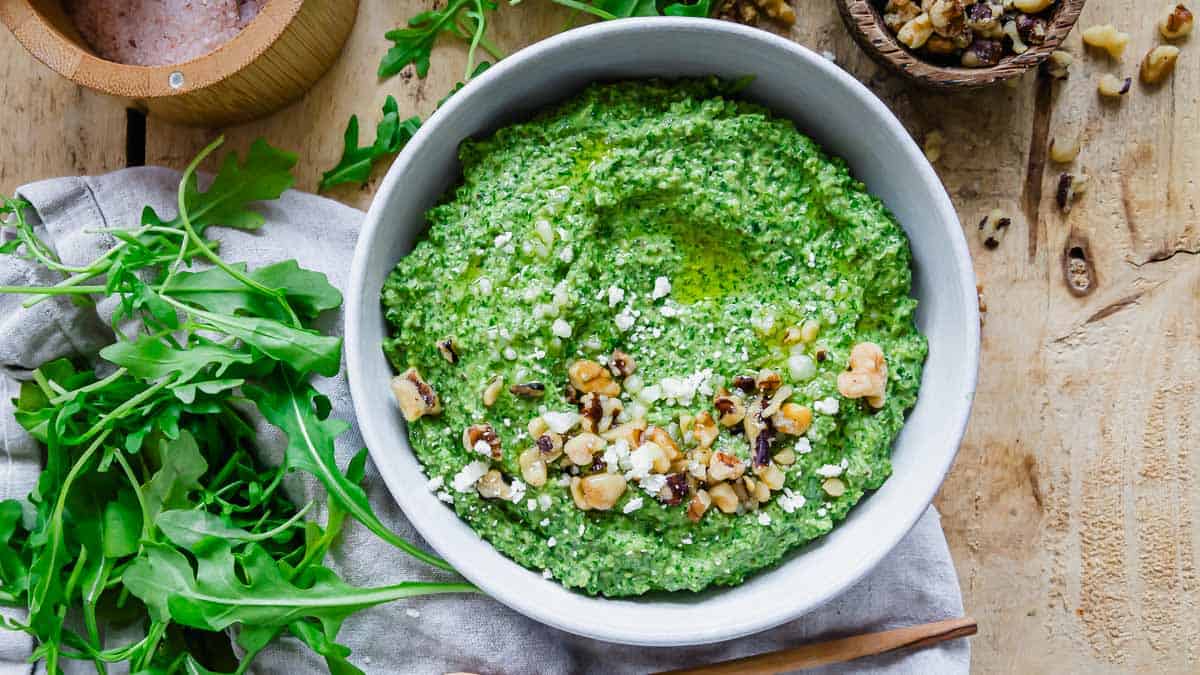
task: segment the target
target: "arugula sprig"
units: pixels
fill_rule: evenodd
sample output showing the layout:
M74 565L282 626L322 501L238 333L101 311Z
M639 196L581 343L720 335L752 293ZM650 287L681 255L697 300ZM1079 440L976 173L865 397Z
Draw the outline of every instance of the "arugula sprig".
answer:
M147 208L138 227L110 231L118 243L86 266L63 265L30 225L21 200L3 198L4 231L12 234L0 254L23 257L66 277L44 287L0 287L0 292L91 300L115 296L114 343L100 351L93 366L61 359L41 366L21 388L15 418L46 449L45 467L27 500L0 502L0 603L26 608L26 621L5 620L4 627L29 633L39 642L34 657L57 673L64 658L90 661L101 674L118 662L129 672L206 673L215 665L210 655L192 649L197 634L228 643L222 631L236 623L244 655L234 671L243 674L261 649L283 632L296 636L325 658L332 672L358 673L336 638L342 619L357 610L414 595L472 591L466 583L403 583L376 588L352 588L322 563L349 517L411 556L449 572L448 564L391 532L373 512L361 486L366 457L361 451L344 470L335 462L334 443L349 425L330 416L330 402L309 383L311 374L334 375L340 368L341 340L313 328L316 318L341 305L342 297L322 273L301 269L294 259L256 268L226 261L203 233L212 225L257 229L264 220L249 204L279 196L292 182L293 156L256 141L243 161L230 154L206 190L200 190L195 168L220 145L218 139L190 164L179 183L177 215L168 221ZM315 504L296 507L278 487L291 471L309 472L325 487L326 524L305 520ZM249 408L288 437L281 466L266 466L258 459ZM142 625L142 638L114 647L105 639L108 625Z
M419 129L421 121L419 116L413 116L401 121L397 103L394 97L388 95L383 107L383 115L377 126L375 140L371 145L359 147L359 125L357 115L352 115L344 133L344 152L339 164L323 174L319 187L323 190L335 185L352 182L365 184L369 178L373 163L380 158L398 152Z

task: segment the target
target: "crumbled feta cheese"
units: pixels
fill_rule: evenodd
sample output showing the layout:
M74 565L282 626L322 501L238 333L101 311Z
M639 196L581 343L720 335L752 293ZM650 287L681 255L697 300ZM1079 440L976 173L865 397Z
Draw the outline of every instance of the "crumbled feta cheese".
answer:
M573 412L547 412L542 414L542 418L551 432L559 434L564 434L571 430L580 420L580 414Z
M827 398L814 402L813 407L814 410L820 413L828 415L834 415L838 413L840 406L838 399L831 397L827 397Z
M616 316L614 320L617 327L622 331L627 331L632 328L636 320L635 317L630 314L628 308Z
M487 441L480 439L475 442L472 448L478 454L490 457L491 453L491 446Z
M572 329L571 325L561 318L559 318L554 320L551 329L552 332L555 336L563 338L569 338L572 333Z
M668 318L676 316L679 314L679 310L677 308L670 306L663 306L660 310L661 315Z
M544 243L548 245L552 243L554 239L554 232L549 222L543 219L539 219L535 223L534 227L535 233Z
M507 231L495 237L494 242L494 247L500 248L504 246L510 242L513 236L511 232Z
M551 509L552 503L552 499L549 495L543 494L538 496L537 501L542 510L546 511Z
M823 507L818 509L817 514L820 517L824 517L826 516L828 512L826 508Z
M806 381L812 378L816 373L816 367L813 361L809 356L803 354L791 355L787 360L787 365L792 379L798 381Z
M771 333L775 324L775 316L769 312L764 314L752 316L750 320L751 325L759 332L765 335Z
M506 347L503 351L503 355L506 359L511 361L516 359L518 355L516 351L511 347Z
M607 294L608 302L610 307L614 307L621 303L625 296L624 290L615 286L608 287Z
M811 441L806 437L800 437L796 442L794 448L798 454L806 454L812 451Z
M689 545L693 543L693 539L690 535L682 538L681 541L682 544Z
M571 483L571 476L564 474L557 480L557 484L561 487L569 487Z
M622 510L624 514L628 514L638 510L643 506L644 502L643 497L634 497L628 501Z
M757 517L758 523L764 526L769 526L772 521L770 516L766 512L760 511Z
M652 404L660 399L662 395L662 387L658 385L652 385L642 388L638 393L638 399L648 404Z
M538 501L535 499L528 499L526 505L528 510L532 512L538 510Z
M440 490L436 495L438 499L446 503L451 504L453 503L453 496L448 492L444 490Z
M547 547L552 548L557 544L557 541L555 537L551 536L547 541L546 543Z
M642 479L649 476L653 464L652 449L648 443L643 445L631 452L629 458L630 466L628 478L635 479Z
M671 284L669 280L666 276L660 276L655 279L654 286L652 293L652 299L656 300L666 296L671 292Z
M843 474L844 468L841 464L826 464L816 469L816 473L821 476L827 478L837 477Z
M666 476L662 474L651 474L639 480L639 486L652 496L657 496L662 489L666 486Z
M443 487L444 483L444 477L439 475L432 478L427 481L427 487L430 492L435 492Z
M574 254L573 250L571 246L565 246L560 252L558 256L561 261L568 264L572 262L574 258Z
M481 294L485 295L489 295L492 293L493 287L492 281L486 277L480 277L477 281L477 285Z
M527 488L526 484L520 479L514 479L511 485L509 498L512 503L519 503L524 498Z
M578 528L578 535L582 537L585 533L586 528L585 524L581 523Z
M475 483L490 469L490 463L485 460L476 460L469 463L452 478L452 485L455 490L459 492L467 492L474 488Z
M777 501L782 509L787 513L792 513L796 510L802 508L806 502L805 496L793 492L790 488L785 487L781 496L777 497Z
M543 527L547 527L551 524L549 518L544 518L539 522L539 526Z

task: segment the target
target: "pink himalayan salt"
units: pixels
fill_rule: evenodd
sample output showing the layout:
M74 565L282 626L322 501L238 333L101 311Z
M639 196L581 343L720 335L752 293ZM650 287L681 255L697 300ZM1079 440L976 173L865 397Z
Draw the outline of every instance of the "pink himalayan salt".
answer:
M69 14L85 40L101 58L125 64L150 66L182 63L211 52L238 34L258 13L262 0L71 0L66 3Z

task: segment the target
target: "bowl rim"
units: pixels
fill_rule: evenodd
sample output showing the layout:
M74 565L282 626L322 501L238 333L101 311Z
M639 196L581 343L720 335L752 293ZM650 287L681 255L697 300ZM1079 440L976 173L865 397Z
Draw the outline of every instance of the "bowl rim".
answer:
M104 59L81 46L51 23L29 0L0 0L0 19L27 51L39 61L70 81L109 95L139 99L162 98L181 95L203 89L232 77L247 67L276 42L300 12L305 0L270 0L261 6L257 15L236 35L211 51L181 63L152 66L125 64ZM182 86L171 87L171 75L178 72L184 76Z
M979 318L974 273L966 240L960 227L950 232L954 273L962 287L960 297L951 296L950 303L961 306L967 317L963 349L968 359L962 381L964 390L951 395L963 397L957 418L947 417L944 427L955 444L952 450L925 466L936 481L911 500L915 507L898 526L873 538L870 551L844 569L840 578L816 592L819 597L806 605L748 617L735 617L717 629L649 635L623 627L596 628L583 617L568 617L554 610L553 593L564 589L556 580L532 582L547 584L543 597L531 598L504 581L514 582L513 574L486 575L467 552L453 548L454 533L446 534L431 523L409 515L421 511L420 501L431 497L404 484L400 471L382 452L396 442L371 415L365 378L373 376L359 337L366 315L364 296L368 256L379 229L387 227L384 195L391 193L411 169L418 148L428 142L441 122L454 116L477 96L486 96L490 88L501 86L507 75L547 52L558 50L584 39L601 40L614 34L678 30L726 32L781 48L818 69L854 94L902 145L921 182L936 187L935 202L929 206L945 222L959 224L956 213L938 177L904 127L879 98L849 73L800 44L758 29L712 19L677 17L620 19L576 28L539 42L504 59L471 82L432 115L395 160L383 180L363 222L349 274L345 319L346 362L349 385L362 436L391 494L419 533L434 550L490 597L538 622L589 638L630 645L672 647L720 642L767 630L815 610L857 583L894 549L926 511L952 465L968 423L978 375L979 353ZM505 557L514 571L539 576ZM605 602L626 602L630 599L594 597ZM471 529L451 511L450 516L464 528ZM742 586L723 588L720 592L737 592ZM490 543L479 537L480 542L500 556ZM379 306L377 297L368 306Z
M893 72L927 87L946 89L970 88L990 85L1016 77L1041 64L1063 43L1078 21L1086 0L1057 0L1058 6L1051 15L1048 33L1043 43L1032 46L1023 54L1006 56L998 64L984 68L971 68L939 65L921 58L899 42L898 37L883 24L883 16L874 0L836 0L840 14L847 30L863 50L877 62ZM862 25L869 16L868 28Z

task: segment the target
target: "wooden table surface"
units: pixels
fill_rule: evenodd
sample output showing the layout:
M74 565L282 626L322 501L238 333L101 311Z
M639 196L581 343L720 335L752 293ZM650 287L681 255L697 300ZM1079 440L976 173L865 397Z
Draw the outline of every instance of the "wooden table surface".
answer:
M979 388L966 440L937 501L959 573L967 610L980 621L972 658L977 672L1196 672L1200 665L1200 583L1196 566L1200 528L1196 522L1200 435L1200 222L1200 44L1185 44L1174 78L1154 91L1136 83L1137 63L1158 38L1154 25L1160 2L1152 0L1090 0L1079 25L1114 22L1134 37L1123 64L1083 51L1077 29L1066 43L1077 58L1070 81L1055 85L1030 75L1015 84L970 93L938 94L920 91L881 71L849 40L831 0L799 0L792 38L819 52L826 51L885 100L916 137L938 128L947 139L938 170L964 222L987 307ZM78 89L29 57L6 31L0 32L0 192L9 193L22 182L59 175L100 173L142 162L181 168L217 131L182 128L127 113L127 103ZM464 52L452 41L439 42L428 79L404 75L380 83L373 72L387 44L381 34L427 4L416 0L362 3L357 25L340 61L302 101L268 119L224 131L230 148L244 149L257 135L300 153L299 188L310 190L340 155L342 130L350 113L358 113L370 138L385 94L395 94L404 113L428 114L463 72ZM528 0L515 7L503 5L489 35L510 51L562 29L570 17L546 0ZM1085 144L1077 164L1094 177L1092 188L1067 216L1053 201L1060 168L1043 160L1049 136L1079 135ZM996 250L983 248L974 226L993 207L1013 216L1011 232ZM1097 282L1084 298L1070 294L1064 280L1064 258L1073 249L1091 265ZM1106 71L1136 76L1132 92L1117 104L1098 99L1094 82ZM365 209L383 171L380 166L368 187L344 186L329 195Z

